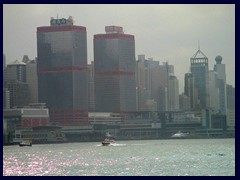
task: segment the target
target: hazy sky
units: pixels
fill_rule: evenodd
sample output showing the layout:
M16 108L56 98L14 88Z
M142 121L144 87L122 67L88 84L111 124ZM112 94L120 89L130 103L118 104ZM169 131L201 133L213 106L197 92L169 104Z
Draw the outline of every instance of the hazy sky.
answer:
M110 25L115 25L122 26L126 34L131 34L135 36L135 50L136 57L140 54L145 54L147 59L151 57L155 60L159 60L161 64L167 60L175 69L175 74L179 81L179 91L183 93L184 74L189 71L190 65L190 59L198 49L198 40L200 43L200 48L209 59L209 70L212 70L215 63L215 57L220 54L223 58L222 64L226 64L227 83L235 87L235 5L220 5L216 4L196 5L151 4L147 5L135 4L120 5L102 4L95 5L87 4L76 4L78 5L64 4L59 5L55 4L42 4L38 5L34 4L29 5L23 4L14 5L11 4L3 5L3 52L6 56L7 64L17 59L21 61L24 54L29 55L29 59L34 59L37 55L36 28L40 26L49 26L51 17L67 18L72 15L75 25L85 26L87 30L88 58L89 62L93 60L93 34L105 33L105 26Z

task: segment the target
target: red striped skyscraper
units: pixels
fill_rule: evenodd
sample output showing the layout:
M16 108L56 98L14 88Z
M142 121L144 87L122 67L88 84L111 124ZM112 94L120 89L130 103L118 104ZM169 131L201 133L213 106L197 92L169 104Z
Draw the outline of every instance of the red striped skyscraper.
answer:
M106 34L98 34L94 35L94 61L95 83L95 110L102 112L119 112L136 111L136 94L135 71L135 40L133 35L124 34L122 27L116 26L106 26L105 28Z
M62 125L79 125L88 123L88 105L87 70L87 50L86 27L73 25L72 17L71 16L67 19L56 19L52 18L50 22L50 26L37 27L37 42L38 66L39 102L46 103L48 108L49 108L50 122Z

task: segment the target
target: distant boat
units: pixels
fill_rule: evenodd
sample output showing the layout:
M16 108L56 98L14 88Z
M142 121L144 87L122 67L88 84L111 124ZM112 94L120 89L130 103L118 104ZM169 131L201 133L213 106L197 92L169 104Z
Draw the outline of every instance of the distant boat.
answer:
M115 143L115 140L113 139L116 139L107 132L105 136L105 138L102 142L103 147L104 146L107 146L111 144L111 143Z
M23 141L19 143L19 145L20 147L25 146L32 146L32 145L31 141Z
M174 138L184 138L188 136L189 134L188 133L184 133L180 131L178 131L178 132L172 135L171 137Z

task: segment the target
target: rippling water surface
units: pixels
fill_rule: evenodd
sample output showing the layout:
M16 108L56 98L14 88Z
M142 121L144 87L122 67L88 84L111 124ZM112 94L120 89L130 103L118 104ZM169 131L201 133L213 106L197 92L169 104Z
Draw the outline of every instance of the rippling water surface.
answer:
M50 176L54 175L59 176L127 176L197 176L235 176L235 139L181 139L176 140L150 140L128 141L120 141L110 146L101 146L99 142L83 143L49 144L43 145L33 145L32 147L6 146L3 147L3 176Z

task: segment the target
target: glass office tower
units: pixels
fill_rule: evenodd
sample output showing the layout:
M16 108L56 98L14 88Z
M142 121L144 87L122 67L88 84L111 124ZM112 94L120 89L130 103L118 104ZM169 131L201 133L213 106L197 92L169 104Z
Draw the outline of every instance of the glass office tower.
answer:
M208 108L210 104L209 95L209 72L208 63L208 59L203 52L199 49L190 59L191 67L191 71L193 75L194 79L195 87L197 88L198 92L198 99L200 100L201 108L206 109L204 108Z
M51 18L50 26L37 27L37 36L38 72L39 94L39 102L46 103L49 110L50 118L50 122L62 125L75 125L88 124L88 100L87 77L87 51L86 28L81 26L74 26L71 16L67 19L57 19Z
M136 95L135 72L135 41L133 35L124 34L122 27L116 26L106 26L105 28L106 34L98 34L94 35L94 55L95 89L95 110L101 112L117 112L136 111Z

